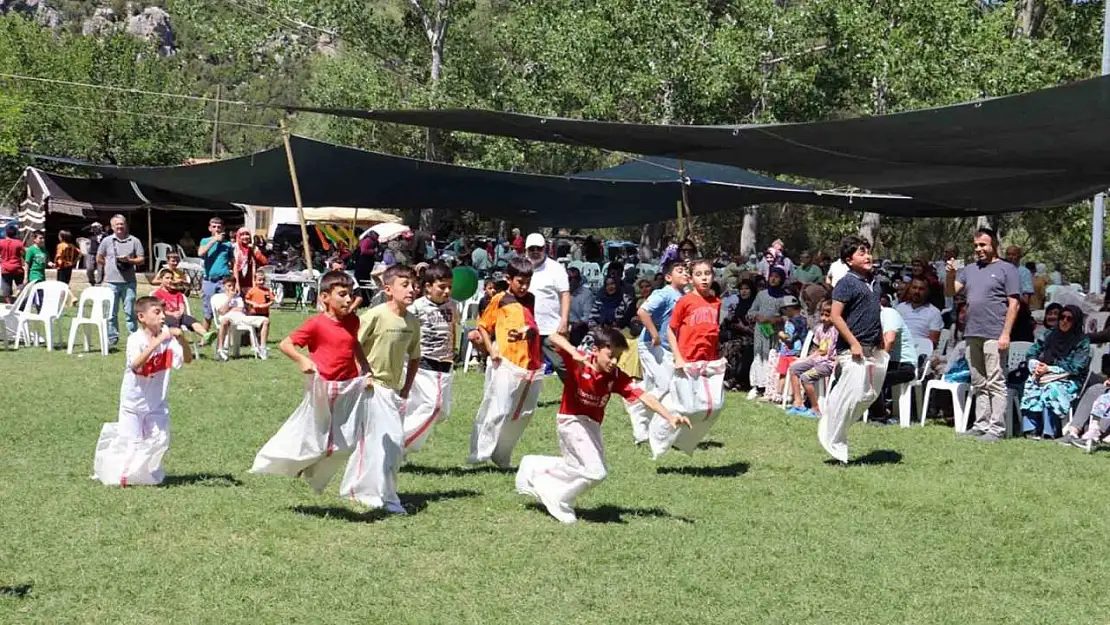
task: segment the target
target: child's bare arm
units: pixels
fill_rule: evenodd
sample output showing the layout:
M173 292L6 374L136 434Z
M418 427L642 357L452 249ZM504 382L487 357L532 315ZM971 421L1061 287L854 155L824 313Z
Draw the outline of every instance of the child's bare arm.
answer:
M688 427L691 425L689 421L686 417L679 415L674 415L669 411L653 396L649 393L641 393L639 401L651 410L657 413L669 422L672 427L677 427L680 425L684 425Z
M403 386L400 393L400 397L403 399L407 399L414 381L419 365L419 358L409 361Z
M481 338L484 348L490 359L496 362L500 360L500 355L499 353L493 344L489 334L484 327L478 325L477 329Z
M310 374L316 372L315 364L294 345L288 336L280 343L279 347L283 354L298 364L300 371L306 374Z
M183 360L184 364L190 364L194 359L192 349L180 328L174 328L169 330L182 349Z
M675 368L684 366L686 364L677 348L678 344L677 337L672 329L668 324L667 333L668 343L671 347L674 358Z
M571 355L576 360L583 362L587 360L586 356L580 352L562 335L556 333L549 336L548 339L555 347Z
M371 367L360 342L355 349L355 356L356 362L363 376L372 376Z
M163 331L148 344L140 354L131 361L130 366L133 372L138 372L145 364L162 343L164 341L171 336L169 329L163 329Z

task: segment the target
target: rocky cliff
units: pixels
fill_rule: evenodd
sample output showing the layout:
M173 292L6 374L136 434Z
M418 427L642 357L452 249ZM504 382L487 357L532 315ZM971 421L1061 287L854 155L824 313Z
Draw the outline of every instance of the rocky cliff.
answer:
M170 15L162 7L134 2L126 2L121 9L85 2L67 4L63 1L37 0L0 0L0 13L19 12L30 16L44 26L52 29L71 28L88 36L100 36L118 32L124 32L154 43L160 55L169 56L176 54L177 49Z

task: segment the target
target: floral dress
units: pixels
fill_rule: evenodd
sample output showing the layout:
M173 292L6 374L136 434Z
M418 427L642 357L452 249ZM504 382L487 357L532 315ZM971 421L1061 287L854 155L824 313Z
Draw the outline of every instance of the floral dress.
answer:
M1083 338L1067 356L1053 365L1048 365L1048 376L1067 374L1068 378L1041 384L1031 374L1025 381L1021 402L1021 410L1038 413L1046 410L1057 416L1067 415L1080 389L1080 380L1083 373L1087 371L1090 363L1090 344L1087 338ZM1036 341L1028 352L1029 368L1031 372L1040 364L1037 358L1044 350L1044 338Z

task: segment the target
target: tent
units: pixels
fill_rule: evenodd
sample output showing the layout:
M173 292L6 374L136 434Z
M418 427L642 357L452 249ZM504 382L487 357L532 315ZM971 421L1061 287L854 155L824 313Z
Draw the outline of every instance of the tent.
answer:
M303 209L306 224L324 224L348 228L354 223L357 228L368 228L380 223L399 223L402 218L376 209L372 209L340 207L307 207ZM299 218L296 207L282 207L273 207L271 220L267 237L273 239L274 232L279 225L299 225Z
M673 157L832 181L860 188L909 195L922 204L919 216L948 216L955 211L976 214L1065 205L1110 187L1110 141L1110 77L1101 77L1043 90L950 106L889 115L812 123L712 126L652 125L578 120L479 110L366 110L296 107L287 109L453 130Z
M705 177L682 176L677 166L663 177L634 176L622 179L604 171L593 175L555 176L482 169L424 161L351 148L294 136L290 140L304 206L375 206L394 209L436 208L465 210L522 224L575 228L635 225L674 218L685 185L692 214L707 213L761 203L792 202L897 215L915 215L926 209L944 211L943 207L924 204L907 197L823 191L782 182L731 168L716 169ZM40 157L93 170L108 178L124 180L174 193L195 193L210 201L272 206L295 205L284 149L272 149L247 156L209 163L174 167L124 167L92 164L54 157Z

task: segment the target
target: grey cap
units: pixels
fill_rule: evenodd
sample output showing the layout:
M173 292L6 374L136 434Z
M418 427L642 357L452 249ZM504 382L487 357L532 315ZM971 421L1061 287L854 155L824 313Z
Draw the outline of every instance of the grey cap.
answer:
M780 306L780 310L789 307L800 307L799 300L795 297L791 295L787 295L782 298L782 303Z

